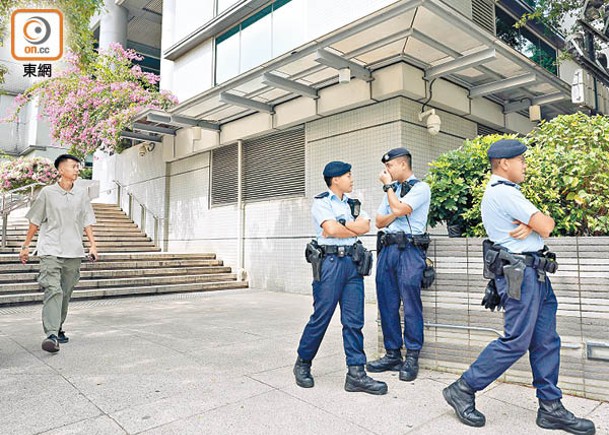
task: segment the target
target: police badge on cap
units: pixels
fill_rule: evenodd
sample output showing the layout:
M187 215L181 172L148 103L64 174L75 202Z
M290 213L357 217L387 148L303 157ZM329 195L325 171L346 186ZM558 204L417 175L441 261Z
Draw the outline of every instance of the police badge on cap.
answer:
M381 158L383 164L398 157L407 156L411 156L411 154L407 149L403 147L398 147L400 148L395 148L389 151L385 154L383 155L382 160Z

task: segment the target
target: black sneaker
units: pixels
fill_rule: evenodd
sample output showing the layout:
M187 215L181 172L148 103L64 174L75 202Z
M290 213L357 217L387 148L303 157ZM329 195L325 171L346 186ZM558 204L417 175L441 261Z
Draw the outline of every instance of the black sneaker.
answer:
M70 338L65 335L65 331L61 330L59 330L58 335L58 342L62 344L68 343Z
M43 340L42 345L42 349L48 352L55 353L53 352L57 352L60 350L58 338L53 334L47 337L47 338Z

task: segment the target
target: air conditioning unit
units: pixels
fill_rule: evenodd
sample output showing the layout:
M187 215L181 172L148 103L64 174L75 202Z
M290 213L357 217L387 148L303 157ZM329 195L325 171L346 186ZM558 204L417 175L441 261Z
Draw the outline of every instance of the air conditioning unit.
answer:
M594 83L592 76L586 71L582 69L579 69L575 71L572 82L571 95L572 102L580 106L585 106L594 110L595 106Z

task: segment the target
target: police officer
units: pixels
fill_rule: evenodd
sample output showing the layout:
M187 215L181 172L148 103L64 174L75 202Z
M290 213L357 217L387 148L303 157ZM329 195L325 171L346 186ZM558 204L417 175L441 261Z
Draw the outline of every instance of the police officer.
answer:
M314 198L312 208L313 223L316 234L315 252L319 252L322 259L320 275L313 283L314 311L302 334L298 349L298 357L293 370L297 386L305 388L314 387L314 380L311 374L311 364L319 348L337 305L340 303L343 341L348 369L344 390L351 392L364 392L378 395L387 394L387 384L368 377L364 369L366 358L364 351L362 328L364 324L364 290L363 277L358 271L353 258L353 251L359 236L368 232L370 227L370 219L366 213L356 211L346 193L352 192L353 184L350 164L339 161L332 161L327 164L323 171L324 179L329 189Z
M425 233L431 195L429 186L415 177L411 167L412 158L410 152L405 148L395 148L383 155L382 162L385 166L379 177L386 194L377 212L376 225L381 230L377 247L380 251L376 273L376 282L377 296L386 355L375 361L370 362L367 366L369 372L400 371L399 378L404 381L413 381L418 375L418 357L423 344L423 313L421 297L421 280L426 265L425 258L426 248L414 243ZM404 304L404 328L402 336L401 320L399 312L400 302ZM404 343L406 350L406 361L402 360L401 348Z
M516 139L503 139L492 144L488 151L492 174L481 203L482 220L489 238L498 249L508 253L504 258L523 258L521 280L514 289L505 265L501 267L505 274L496 276L494 281L500 306L505 309L504 336L491 342L462 376L442 392L446 400L454 409L459 419L469 426L482 427L485 423L485 416L475 408L475 392L482 390L499 377L528 351L533 374L533 384L536 388L539 405L536 424L544 429L560 429L577 434L595 434L594 422L576 417L564 408L561 402L562 393L557 385L559 372L560 340L556 330L557 301L549 280L539 265L545 263L543 238L548 237L555 226L554 220L541 212L521 194L519 183L524 182L526 165L524 155L527 147Z

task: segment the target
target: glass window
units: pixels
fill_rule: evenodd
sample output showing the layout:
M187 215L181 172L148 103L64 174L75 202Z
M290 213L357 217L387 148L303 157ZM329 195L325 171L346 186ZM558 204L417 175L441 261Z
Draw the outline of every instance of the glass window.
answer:
M240 35L237 27L222 35L217 39L216 56L216 83L221 83L239 74L240 56L240 46L239 41Z
M241 24L241 45L240 72L247 71L255 67L268 60L272 57L271 7L269 6L248 19Z
M514 28L516 20L500 8L496 8L496 27L497 37L513 48L526 56L553 74L557 74L556 55L556 50L530 31L525 28Z
M304 21L306 14L306 0L296 0L288 1L282 0L277 2L273 5L272 26L272 57L276 57L288 52L301 45L306 42L306 26Z

